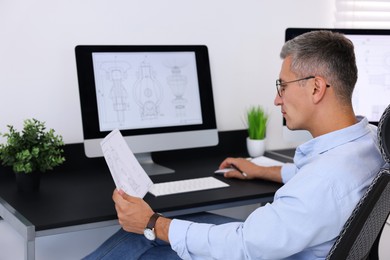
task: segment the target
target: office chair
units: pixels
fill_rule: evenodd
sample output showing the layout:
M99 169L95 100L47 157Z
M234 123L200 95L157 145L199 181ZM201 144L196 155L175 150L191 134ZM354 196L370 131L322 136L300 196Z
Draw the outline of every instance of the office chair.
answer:
M385 225L390 212L390 173L389 169L390 159L390 104L386 109L381 118L378 125L378 140L382 156L387 163L379 172L357 205L349 218L343 228L330 251L326 259L331 260L342 260L346 259L357 260L370 259L368 260L379 259L378 252L379 243L382 231Z

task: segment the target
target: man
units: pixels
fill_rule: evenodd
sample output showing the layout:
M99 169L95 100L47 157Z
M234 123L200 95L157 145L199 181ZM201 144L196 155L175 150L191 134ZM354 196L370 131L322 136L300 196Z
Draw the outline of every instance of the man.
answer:
M233 165L246 173L245 177L236 170L225 173L226 178L256 179L258 178L285 183L275 194L274 202L257 209L243 222L233 222L222 224L226 219L194 220L213 224L202 224L186 220L170 219L156 215L146 202L141 199L129 196L120 191L114 191L113 197L118 215L119 222L123 228L91 255L91 259L118 259L122 257L153 259L324 259L350 214L377 172L384 163L376 143L376 129L368 124L367 119L355 117L351 102L352 94L357 78L357 72L353 44L341 34L324 31L315 31L298 36L284 45L281 52L283 61L279 78L276 82L277 92L274 104L279 106L289 128L293 130L300 129L308 130L314 138L297 148L293 164L286 164L281 167L261 167L241 158L226 158L219 167L224 168ZM143 237L144 228L151 222L155 222L155 234L158 240L152 242Z

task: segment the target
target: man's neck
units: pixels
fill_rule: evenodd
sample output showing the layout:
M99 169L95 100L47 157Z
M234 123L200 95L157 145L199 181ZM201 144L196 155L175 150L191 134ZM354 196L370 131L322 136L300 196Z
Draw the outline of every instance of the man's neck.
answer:
M318 116L314 121L313 126L309 131L313 137L316 137L335 131L348 127L356 123L356 117L353 111L352 107L348 107L344 106L345 107L337 107L339 108L334 107L333 109L328 110L327 114L323 113Z

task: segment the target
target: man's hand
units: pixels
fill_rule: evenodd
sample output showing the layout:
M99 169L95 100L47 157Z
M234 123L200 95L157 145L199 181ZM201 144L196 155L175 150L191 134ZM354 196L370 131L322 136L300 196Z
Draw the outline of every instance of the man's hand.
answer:
M117 212L119 223L125 231L142 234L150 218L154 213L150 206L141 198L133 197L127 194L120 190L115 189L113 193L113 199L115 203L115 207Z
M245 176L236 170L229 171L224 173L224 178L250 179L259 179L268 180L280 183L282 183L281 170L281 166L277 166L265 167L257 165L246 159L242 158L227 158L220 164L219 169L229 168L233 165L240 170L245 173Z
M247 175L245 176L242 174L237 170L230 171L224 173L224 177L227 178L249 179L253 179L255 177L254 174L256 171L258 167L249 161L243 158L229 158L231 157L227 158L220 164L219 169L229 168L233 165L239 169Z

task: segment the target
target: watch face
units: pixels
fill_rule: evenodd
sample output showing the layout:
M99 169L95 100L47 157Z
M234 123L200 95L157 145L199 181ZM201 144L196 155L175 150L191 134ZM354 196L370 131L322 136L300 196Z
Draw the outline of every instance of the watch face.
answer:
M148 228L145 228L144 231L144 236L149 240L155 240L156 238L156 236L153 230Z

